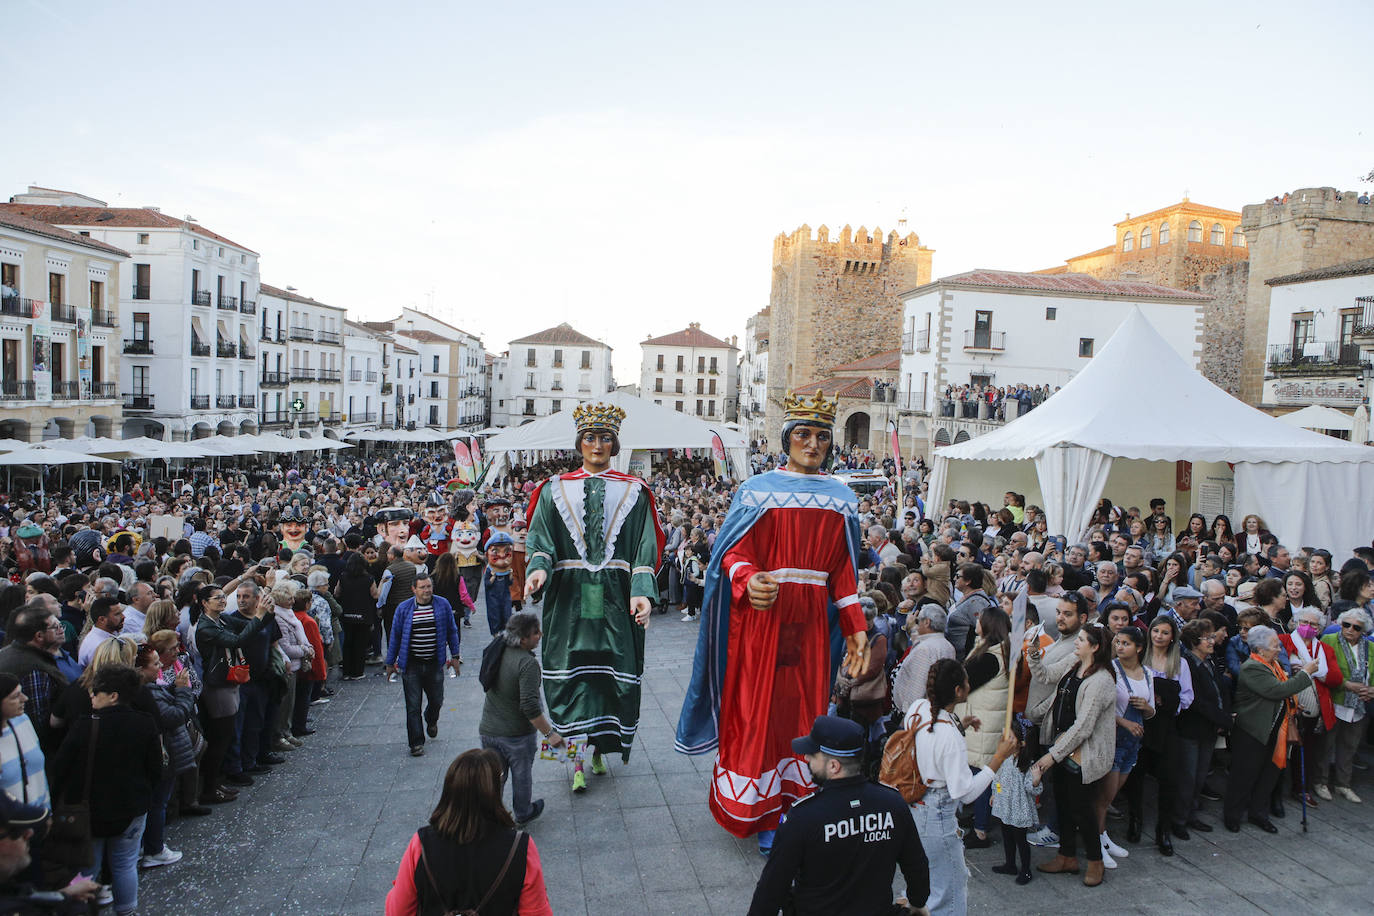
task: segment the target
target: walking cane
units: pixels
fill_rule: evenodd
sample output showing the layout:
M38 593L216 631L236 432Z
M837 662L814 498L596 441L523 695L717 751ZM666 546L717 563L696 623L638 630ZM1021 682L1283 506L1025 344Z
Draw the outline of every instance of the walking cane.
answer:
M1301 824L1304 834L1308 831L1307 809L1306 798L1307 794L1306 787L1307 785L1305 775L1305 750L1303 744L1298 742L1299 756L1300 780L1301 789L1300 795L1302 815Z

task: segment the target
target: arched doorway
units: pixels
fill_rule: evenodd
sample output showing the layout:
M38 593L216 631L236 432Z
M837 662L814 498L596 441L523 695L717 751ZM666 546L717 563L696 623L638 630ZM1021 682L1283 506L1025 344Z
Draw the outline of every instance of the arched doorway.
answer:
M31 428L28 422L20 420L6 420L0 422L0 438L13 439L24 442L30 442Z
M256 421L249 419L245 419L239 423L239 435L252 435L256 434L258 430Z
M128 439L142 437L163 441L167 439L166 429L163 424L155 420L141 417L131 417L124 420L122 427L122 439Z
M191 439L198 439L207 438L213 435L213 430L209 423L202 421L194 424L191 431Z
M221 436L232 436L238 431L235 425L232 421L226 420L220 422L216 429L216 433Z
M848 417L845 423L845 446L865 449L869 449L870 420L869 415L862 411L857 411Z

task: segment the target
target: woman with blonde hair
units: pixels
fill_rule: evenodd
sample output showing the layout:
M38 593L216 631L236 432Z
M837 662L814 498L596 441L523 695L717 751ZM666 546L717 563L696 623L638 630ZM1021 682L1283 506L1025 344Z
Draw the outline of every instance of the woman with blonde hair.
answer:
M180 622L180 615L174 601L166 599L160 599L153 602L145 613L145 619L142 632L147 639L160 630L175 630Z

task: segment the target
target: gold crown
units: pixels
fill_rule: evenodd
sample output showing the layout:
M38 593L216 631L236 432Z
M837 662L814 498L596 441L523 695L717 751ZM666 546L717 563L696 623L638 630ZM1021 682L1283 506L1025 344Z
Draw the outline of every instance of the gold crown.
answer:
M838 398L826 399L821 390L817 390L814 396L799 396L794 393L785 398L783 403L784 415L784 422L801 420L828 426L833 426L838 407Z
M604 429L618 435L619 428L626 415L623 409L615 405L602 403L580 405L574 408L573 413L576 429L579 434L590 429Z

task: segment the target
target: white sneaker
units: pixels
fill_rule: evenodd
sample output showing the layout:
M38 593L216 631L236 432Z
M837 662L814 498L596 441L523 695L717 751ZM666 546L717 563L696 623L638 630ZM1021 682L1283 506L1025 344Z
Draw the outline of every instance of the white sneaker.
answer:
M1102 861L1105 869L1117 869L1117 863L1105 846L1102 849Z
M112 885L101 884L94 898L94 902L101 907L113 903L114 898Z
M1362 799L1349 787L1339 786L1336 789L1336 793L1346 800L1353 803L1362 803Z
M1324 801L1328 801L1332 800L1332 795L1330 790L1325 784L1319 784L1313 789L1318 798Z
M164 845L160 851L153 855L145 855L139 858L139 868L150 868L173 864L183 859L183 854Z
M1103 849L1111 853L1114 858L1125 858L1129 856L1129 851L1115 843L1110 838L1107 832L1103 832L1100 836L1100 841Z
M386 679L388 683L395 683L397 680L397 674L394 672L388 674Z
M322 696L311 701L309 705L314 706L319 706L327 704L331 702L330 698Z
M681 620L685 622L691 620L693 615L689 612L684 611L681 616Z
M1057 834L1046 826L1042 826L1041 828L1028 835L1027 839L1030 844L1039 847L1047 847L1058 846L1059 842L1059 838Z

